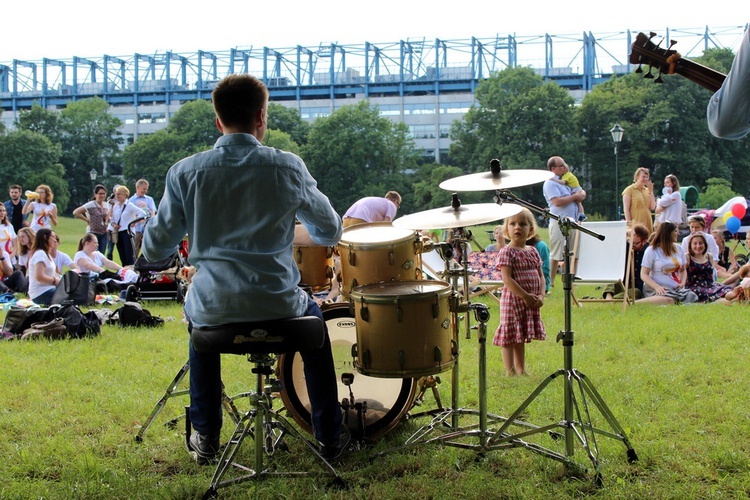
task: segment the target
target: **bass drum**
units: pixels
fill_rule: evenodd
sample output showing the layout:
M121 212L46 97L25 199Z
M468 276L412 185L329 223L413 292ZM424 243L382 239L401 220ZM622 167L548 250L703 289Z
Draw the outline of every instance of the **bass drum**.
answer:
M370 440L375 440L393 429L412 406L417 386L416 380L412 378L396 379L375 378L359 374L355 369L352 354L352 347L356 340L356 323L348 304L340 303L326 307L323 312L331 343L338 385L339 402L350 407L344 417L354 438ZM280 355L278 362L278 376L282 383L281 396L285 407L300 426L309 433L312 433L309 396L306 387L302 360L299 353ZM352 384L347 386L342 382L342 376L352 377Z

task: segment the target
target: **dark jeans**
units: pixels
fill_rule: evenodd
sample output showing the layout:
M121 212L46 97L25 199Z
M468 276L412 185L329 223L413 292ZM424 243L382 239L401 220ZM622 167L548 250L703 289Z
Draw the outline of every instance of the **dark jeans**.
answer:
M338 390L330 341L327 330L324 344L320 349L300 353L304 363L304 370L309 398L312 406L311 412L314 435L319 442L328 444L335 443L340 433L342 416L338 400ZM189 346L190 386L190 417L193 428L200 433L206 435L218 434L222 426L221 381L220 354L195 352L191 341ZM321 310L310 296L305 316L316 316L323 319ZM188 325L189 331L192 331L192 325ZM248 367L248 381L251 381Z
M32 297L31 299L35 304L42 305L50 305L56 289L52 289L45 292L36 297Z
M2 280L3 287L0 287L0 291L4 293L8 291L13 292L27 293L28 289L28 280L22 272L18 271L14 271L11 275L7 277Z
M133 243L130 234L126 231L119 231L117 245L116 243L118 254L119 254L122 266L134 265L134 260Z
M94 233L97 238L98 244L98 250L102 255L106 255L108 244L109 239L107 233L100 234ZM111 257L106 257L109 258L111 261Z

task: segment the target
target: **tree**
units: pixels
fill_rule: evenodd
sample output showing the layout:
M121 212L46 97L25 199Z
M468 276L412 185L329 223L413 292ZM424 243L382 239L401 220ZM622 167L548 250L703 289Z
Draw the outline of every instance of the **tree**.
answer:
M192 154L192 149L188 150L183 136L171 133L166 128L155 133L141 138L126 148L123 153L123 174L129 183L134 185L135 181L142 178L149 180L149 190L154 198L158 201L164 190L166 173L171 166L181 159Z
M169 121L168 129L175 134L180 135L186 144L195 144L201 150L206 149L215 143L221 134L215 123L215 113L211 102L204 100L197 100L184 103Z
M296 144L303 145L307 143L308 138L310 131L310 125L301 118L300 112L296 109L281 105L270 101L268 108L268 128L271 129L286 132Z
M704 191L700 194L699 200L699 205L702 207L718 208L730 199L739 195L732 190L728 180L719 178L712 178L707 180L707 186Z
M302 148L303 156L322 191L328 194L337 211L342 214L354 201L363 196L382 196L389 190L404 185L403 173L417 166L417 154L405 124L397 124L380 116L376 107L371 108L366 100L357 104L344 106L326 118L320 118L312 125L308 143Z
M140 178L146 178L150 182L149 190L158 201L163 192L166 173L173 164L186 157L211 148L221 134L215 124L215 115L211 102L200 100L184 104L174 115L166 128L137 140L123 150L123 174L129 183L133 184Z
M59 144L61 141L62 132L60 122L60 113L49 110L34 102L30 110L21 111L15 123L16 128L20 130L26 130L42 134L54 143Z
M264 137L263 144L269 147L271 147L294 153L298 155L300 154L300 147L297 143L293 141L291 137L288 133L277 130L273 130L269 129Z
M66 206L70 197L64 173L64 168L59 162L61 155L61 148L59 144L54 144L44 135L26 130L16 130L0 137L0 185L7 187L12 184L20 184L26 189L34 190L40 183L49 185L54 195L54 202L60 207Z

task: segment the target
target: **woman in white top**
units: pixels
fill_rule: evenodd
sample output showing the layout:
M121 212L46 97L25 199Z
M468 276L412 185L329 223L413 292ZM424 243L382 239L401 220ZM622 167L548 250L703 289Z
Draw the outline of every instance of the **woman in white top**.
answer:
M73 215L87 223L86 233L92 233L96 236L98 243L98 251L104 253L106 250L108 241L107 230L110 214L110 204L105 201L107 190L103 185L99 184L94 187L94 199L77 208L73 211Z
M677 225L669 220L659 224L649 247L645 250L641 267L641 277L644 283L643 292L645 298L636 301L663 304L686 303L695 302L699 299L695 293L685 288L687 280L686 257L676 242L678 231Z
M129 225L135 220L144 216L143 211L134 204L128 201L130 193L127 187L123 186L118 186L115 191L115 203L112 210L111 218L111 222L113 230L113 235L116 234L116 244L122 266L128 266L134 264L134 249L131 237L128 231Z
M61 278L56 272L54 261L49 255L50 249L56 249L59 243L57 236L51 229L45 228L41 228L36 234L31 257L28 263L28 270L29 286L28 295L34 303L44 305L49 305L55 292L56 287L59 283Z
M57 217L58 213L57 207L53 202L54 196L49 186L41 184L36 188L36 200L30 200L25 203L22 212L25 215L33 211L33 217L30 226L35 232L42 228L48 228L50 229L58 223Z
M16 238L16 242L14 252L12 258L12 262L14 269L19 271L26 275L27 271L28 261L32 252L32 248L35 238L35 232L29 227L22 227L19 231Z
M119 271L123 268L113 261L105 257L98 249L98 243L97 236L92 233L87 233L80 241L78 247L78 251L75 255L73 261L82 271L94 273L98 274L101 279L109 278L119 280L121 279L118 273L111 270Z
M15 242L17 236L14 229L7 216L7 211L4 204L0 204L0 229L0 245L7 256L11 256L14 252Z
M665 176L663 194L659 199L655 210L656 216L656 222L671 221L680 226L686 222L683 219L683 204L680 189L679 181L675 175L671 174Z

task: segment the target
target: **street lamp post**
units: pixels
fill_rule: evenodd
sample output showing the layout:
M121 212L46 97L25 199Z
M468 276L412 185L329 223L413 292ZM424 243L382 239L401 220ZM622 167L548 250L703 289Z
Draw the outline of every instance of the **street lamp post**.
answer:
M616 208L616 214L617 220L621 220L619 185L619 177L618 154L619 145L623 138L624 130L617 122L610 131L614 145L615 165L615 186Z

